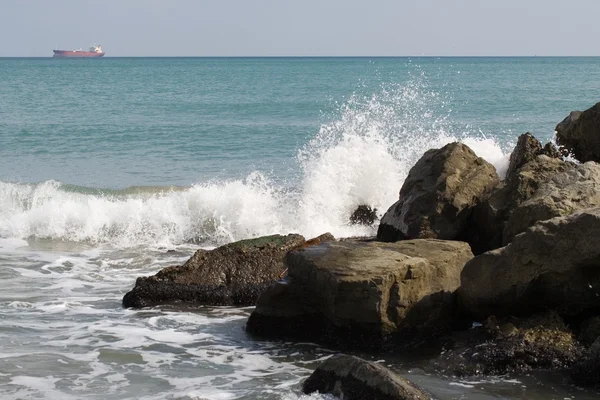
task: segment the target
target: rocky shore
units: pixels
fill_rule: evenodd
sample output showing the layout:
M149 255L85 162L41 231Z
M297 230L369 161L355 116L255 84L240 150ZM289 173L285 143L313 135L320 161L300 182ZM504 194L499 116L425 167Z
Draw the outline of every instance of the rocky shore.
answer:
M154 276L137 278L135 288L122 299L125 308L177 304L183 306L214 305L257 305L246 325L247 332L255 337L318 342L344 350L366 349L377 352L413 350L419 346L437 347L445 349L428 359L433 369L455 375L490 375L537 370L559 371L578 385L600 388L600 158L600 102L584 112L573 112L556 126L556 142L543 145L529 132L520 136L512 154L506 176L501 180L493 167L462 143L450 143L442 148L427 151L410 171L396 201L380 219L376 238L335 240L329 233L308 241L298 235L277 235L232 243L210 251L200 250L183 265L166 268ZM326 392L348 399L425 399L429 396L411 383L380 366L352 357L340 355L330 358L304 383L304 390ZM348 223L372 223L377 211L361 204Z

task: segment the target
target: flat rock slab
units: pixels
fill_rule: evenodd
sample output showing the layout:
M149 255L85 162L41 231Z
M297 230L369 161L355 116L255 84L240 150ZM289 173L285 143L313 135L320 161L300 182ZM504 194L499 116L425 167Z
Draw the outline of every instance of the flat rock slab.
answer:
M344 400L428 400L432 398L408 380L395 374L388 369L378 364L366 361L354 356L342 355L334 355L317 368L311 376L303 383L303 391L308 394L316 392L332 394Z
M234 305L241 306L254 305L258 297L267 287L280 278L286 267L283 262L284 256L289 250L324 240L334 240L329 233L307 242L301 235L291 234L286 236L276 235L234 242L212 250L198 250L184 265L167 267L153 276L137 278L135 288L124 296L122 304L126 307L143 307L172 304L183 305Z
M418 239L393 243L371 242L329 242L288 253L286 263L289 269L287 279L276 283L262 294L247 324L248 332L268 337L288 337L339 344L349 344L356 347L379 347L392 335L414 335L447 329L454 319L454 292L458 287L463 266L472 256L468 243L433 239Z

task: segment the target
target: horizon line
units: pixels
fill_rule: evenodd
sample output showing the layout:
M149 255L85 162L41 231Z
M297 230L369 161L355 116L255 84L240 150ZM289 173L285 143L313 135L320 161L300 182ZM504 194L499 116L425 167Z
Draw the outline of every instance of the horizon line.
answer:
M209 58L213 59L220 58L229 58L233 59L248 58L598 58L600 55L259 55L224 56L206 55L201 56L193 55L161 56L148 56L144 55L138 56L105 56L101 57L80 57L76 59L95 58L97 59L102 58ZM0 56L0 58L55 58L51 55L49 56Z

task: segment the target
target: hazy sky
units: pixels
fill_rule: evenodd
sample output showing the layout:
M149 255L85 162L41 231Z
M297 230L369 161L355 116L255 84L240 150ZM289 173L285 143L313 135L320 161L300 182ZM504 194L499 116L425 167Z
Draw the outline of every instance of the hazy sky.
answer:
M0 56L52 56L52 49L86 48L93 43L102 44L108 56L193 56L386 55L600 55L599 34L600 0L499 0L211 0L0 0Z

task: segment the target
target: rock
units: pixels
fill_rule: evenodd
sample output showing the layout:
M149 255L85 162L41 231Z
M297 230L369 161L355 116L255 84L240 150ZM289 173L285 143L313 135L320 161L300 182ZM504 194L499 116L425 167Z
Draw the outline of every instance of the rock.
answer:
M562 157L567 155L562 154L559 150L553 143L549 142L544 145L544 146L541 152L541 154L543 154L549 157L562 159Z
M461 274L461 285L458 291L460 301L468 313L481 321L491 315L500 317L510 315L526 315L545 310L556 310L562 316L567 317L600 312L600 208L586 210L564 217L558 217L545 221L539 222L514 238L511 244L505 247L482 254L467 262Z
M576 159L582 162L593 161L600 162L600 103L598 103L587 110L583 111L573 111L561 122L556 127L556 132L557 144L565 148L574 155Z
M508 244L519 233L524 231L536 222L553 218L559 216L565 216L577 211L600 206L600 165L593 162L588 162L553 176L547 181L542 183L532 196L517 206L512 212L505 226L503 233L503 245Z
M539 187L556 175L571 169L575 168L575 164L567 162L541 154L517 169L513 169L506 179L497 186L488 198L483 200L474 210L470 226L469 241L475 254L480 254L486 251L502 247L505 226L515 208L525 201L532 197Z
M582 343L588 346L592 345L600 336L600 316L595 316L588 319L582 323L580 331L578 338Z
M234 242L209 251L200 249L182 266L173 266L165 268L153 276L137 278L135 288L123 297L123 306L136 308L168 304L210 305L234 305L243 306L254 305L259 295L279 277L285 269L283 258L290 249L297 248L333 238L330 234L323 235L308 242L300 235L291 234L286 236L276 235Z
M457 322L454 292L459 284L460 271L472 255L468 243L431 240L411 240L394 243L370 242L328 242L302 250L290 251L286 257L286 263L289 269L287 279L276 283L261 295L247 323L247 331L252 334L279 339L284 337L328 343L340 347L379 348L387 344L392 337L401 338L419 338L447 330Z
M574 383L579 386L590 387L598 389L600 388L600 338L598 338L583 356L573 366L570 372L570 375Z
M421 390L410 381L395 374L381 365L363 360L357 357L339 354L331 357L318 367L308 379L303 383L303 392L309 394L317 391L323 394L331 394L345 400L429 400L431 397Z
M434 238L450 240L459 240L463 238L466 227L475 206L488 195L498 182L498 177L494 167L474 153L468 146L460 143L451 143L442 148L427 151L410 171L400 191L400 200L390 207L381 220L377 235L377 240L389 242L405 239L424 238Z
M453 333L452 343L448 344L439 359L433 361L435 366L449 373L461 376L470 375L500 375L514 373L521 373L533 370L565 370L572 366L583 353L583 349L574 338L573 334L567 327L562 319L555 312L548 312L521 319L513 317L504 318L498 321L495 317L490 317L482 327L463 332Z
M562 156L555 146L550 142L546 143L542 148L541 144L531 133L527 132L519 136L517 144L510 155L508 167L505 180L513 180L516 178L519 171L523 166L535 160L540 155L544 155L551 158L556 158L560 159Z
M353 213L350 218L350 223L356 225L356 224L365 225L369 226L374 224L377 219L377 208L372 208L367 205L359 205Z
M511 210L519 204L532 196L541 185L549 180L557 174L575 168L574 164L565 162L559 159L549 157L543 154L537 156L531 161L523 165L515 174L510 176L510 180L502 188L504 189L503 193L497 193L505 196L505 208ZM490 197L491 201L497 200L500 196L495 197Z
M506 179L510 180L514 179L519 169L525 164L534 160L542 151L542 144L533 136L528 132L519 136L515 149L510 153L509 164L506 175Z

